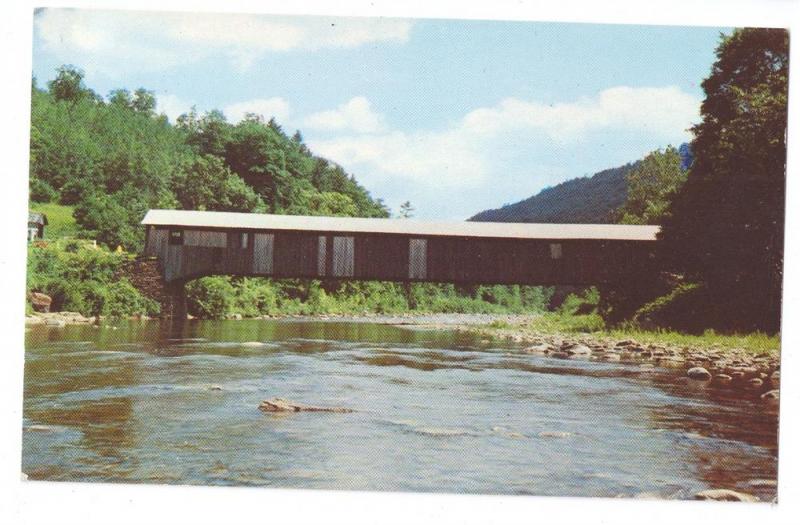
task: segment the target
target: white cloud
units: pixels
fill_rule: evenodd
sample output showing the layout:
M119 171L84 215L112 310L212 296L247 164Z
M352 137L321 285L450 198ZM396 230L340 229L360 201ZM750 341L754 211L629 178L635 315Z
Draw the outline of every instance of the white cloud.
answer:
M621 86L603 90L597 97L581 99L577 101L550 105L511 98L504 100L494 107L477 109L467 114L462 121L464 131L477 135L492 135L506 131L525 129L542 131L554 140L567 141L579 139L587 132L602 129L616 128L639 131L673 138L677 133L684 134L689 125L699 118L699 100L673 86L661 88L636 88Z
M408 20L369 18L284 17L261 15L160 12L138 12L62 9L50 9L38 11L35 20L35 33L47 50L58 57L74 60L75 53L87 55L91 62L86 69L98 69L110 74L124 69L157 70L197 60L216 53L228 57L241 67L249 67L266 53L329 48L353 48L370 43L391 42L402 43L408 40L412 22Z
M368 100L359 97L336 109L319 113L306 118L305 123L310 127L331 130L347 130L348 134L326 139L310 138L309 144L313 151L340 163L371 184L400 179L419 185L446 188L456 184L460 187L479 187L490 175L501 171L505 155L523 155L531 148L576 146L586 141L590 133L635 133L649 138L653 148L664 146L671 141L689 140L690 136L686 130L698 120L700 100L674 87L652 88L636 88L621 86L602 91L597 96L564 103L550 104L513 98L506 99L493 106L475 109L445 130L408 132L387 130L375 133L386 125L357 127L348 116L359 111L352 111L352 106L368 109L374 123L383 123L383 117L371 110Z
M303 124L305 128L324 130L348 130L360 133L372 133L379 132L385 129L384 117L373 110L369 101L363 96L353 98L335 109L312 114L304 119Z
M324 157L329 158L351 169L357 169L361 178L373 183L383 179L397 177L406 181L426 185L450 181L469 186L479 183L486 173L487 167L482 154L469 144L462 142L457 133L407 133L396 131L377 135L349 136L327 140L309 140L311 150Z
M236 123L244 119L247 113L253 113L262 117L268 121L272 116L280 123L285 123L290 114L290 107L288 101L280 97L273 97L266 99L255 99L247 101L235 103L224 107L223 111L229 122Z

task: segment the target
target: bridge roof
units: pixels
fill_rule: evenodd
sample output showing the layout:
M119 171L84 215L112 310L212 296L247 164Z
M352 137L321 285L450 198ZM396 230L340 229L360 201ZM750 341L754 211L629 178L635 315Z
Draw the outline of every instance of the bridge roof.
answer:
M313 232L399 234L404 235L524 239L655 241L659 226L603 224L569 224L474 222L470 221L432 222L406 219L363 218L279 215L268 214L154 209L148 211L142 225L206 228L305 231Z

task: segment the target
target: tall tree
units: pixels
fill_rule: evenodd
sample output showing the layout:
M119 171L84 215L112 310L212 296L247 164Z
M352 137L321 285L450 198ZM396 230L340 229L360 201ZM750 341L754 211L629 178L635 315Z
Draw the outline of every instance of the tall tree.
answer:
M57 69L57 74L56 78L48 83L48 87L51 94L56 101L62 101L75 102L85 98L89 98L98 99L97 95L90 89L86 88L83 82L84 72L76 67L69 65L63 65Z
M618 222L625 224L659 224L663 218L669 205L671 196L686 181L686 174L682 167L682 158L677 149L669 145L664 151L657 150L650 153L632 170L626 174L627 190L626 202L618 210Z
M784 229L788 54L788 32L781 29L740 29L723 38L716 52L717 59L710 75L702 84L706 97L701 108L702 121L693 128L696 137L692 145L694 160L686 183L676 195L663 226L662 236L673 268L705 284L716 303L717 315L730 326L740 329L760 329L772 332L779 329Z

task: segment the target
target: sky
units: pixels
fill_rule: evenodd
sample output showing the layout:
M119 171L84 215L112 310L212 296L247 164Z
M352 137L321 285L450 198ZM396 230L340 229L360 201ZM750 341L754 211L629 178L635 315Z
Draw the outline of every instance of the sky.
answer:
M114 89L143 87L156 93L158 109L173 121L193 106L201 112L219 108L234 123L250 112L275 118L290 135L298 128L312 152L339 163L376 197L382 198L396 214L402 202L411 201L418 219L461 220L483 210L524 199L551 185L637 160L653 150L689 141L703 96L700 82L709 75L720 33L730 33L724 28L376 18L282 17L265 15L42 9L34 17L33 74L41 87L54 77L57 66L70 63L84 71L87 86L104 95Z

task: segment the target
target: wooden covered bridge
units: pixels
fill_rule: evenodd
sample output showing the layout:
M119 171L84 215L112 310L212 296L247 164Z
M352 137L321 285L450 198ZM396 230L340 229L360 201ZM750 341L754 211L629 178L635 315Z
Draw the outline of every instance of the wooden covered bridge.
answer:
M162 280L171 285L180 300L184 282L207 275L232 275L288 278L344 279L475 284L576 285L594 285L623 282L645 272L652 261L658 226L454 222L425 222L407 219L385 219L297 216L203 211L149 210L142 223L146 228L145 256L158 258Z

